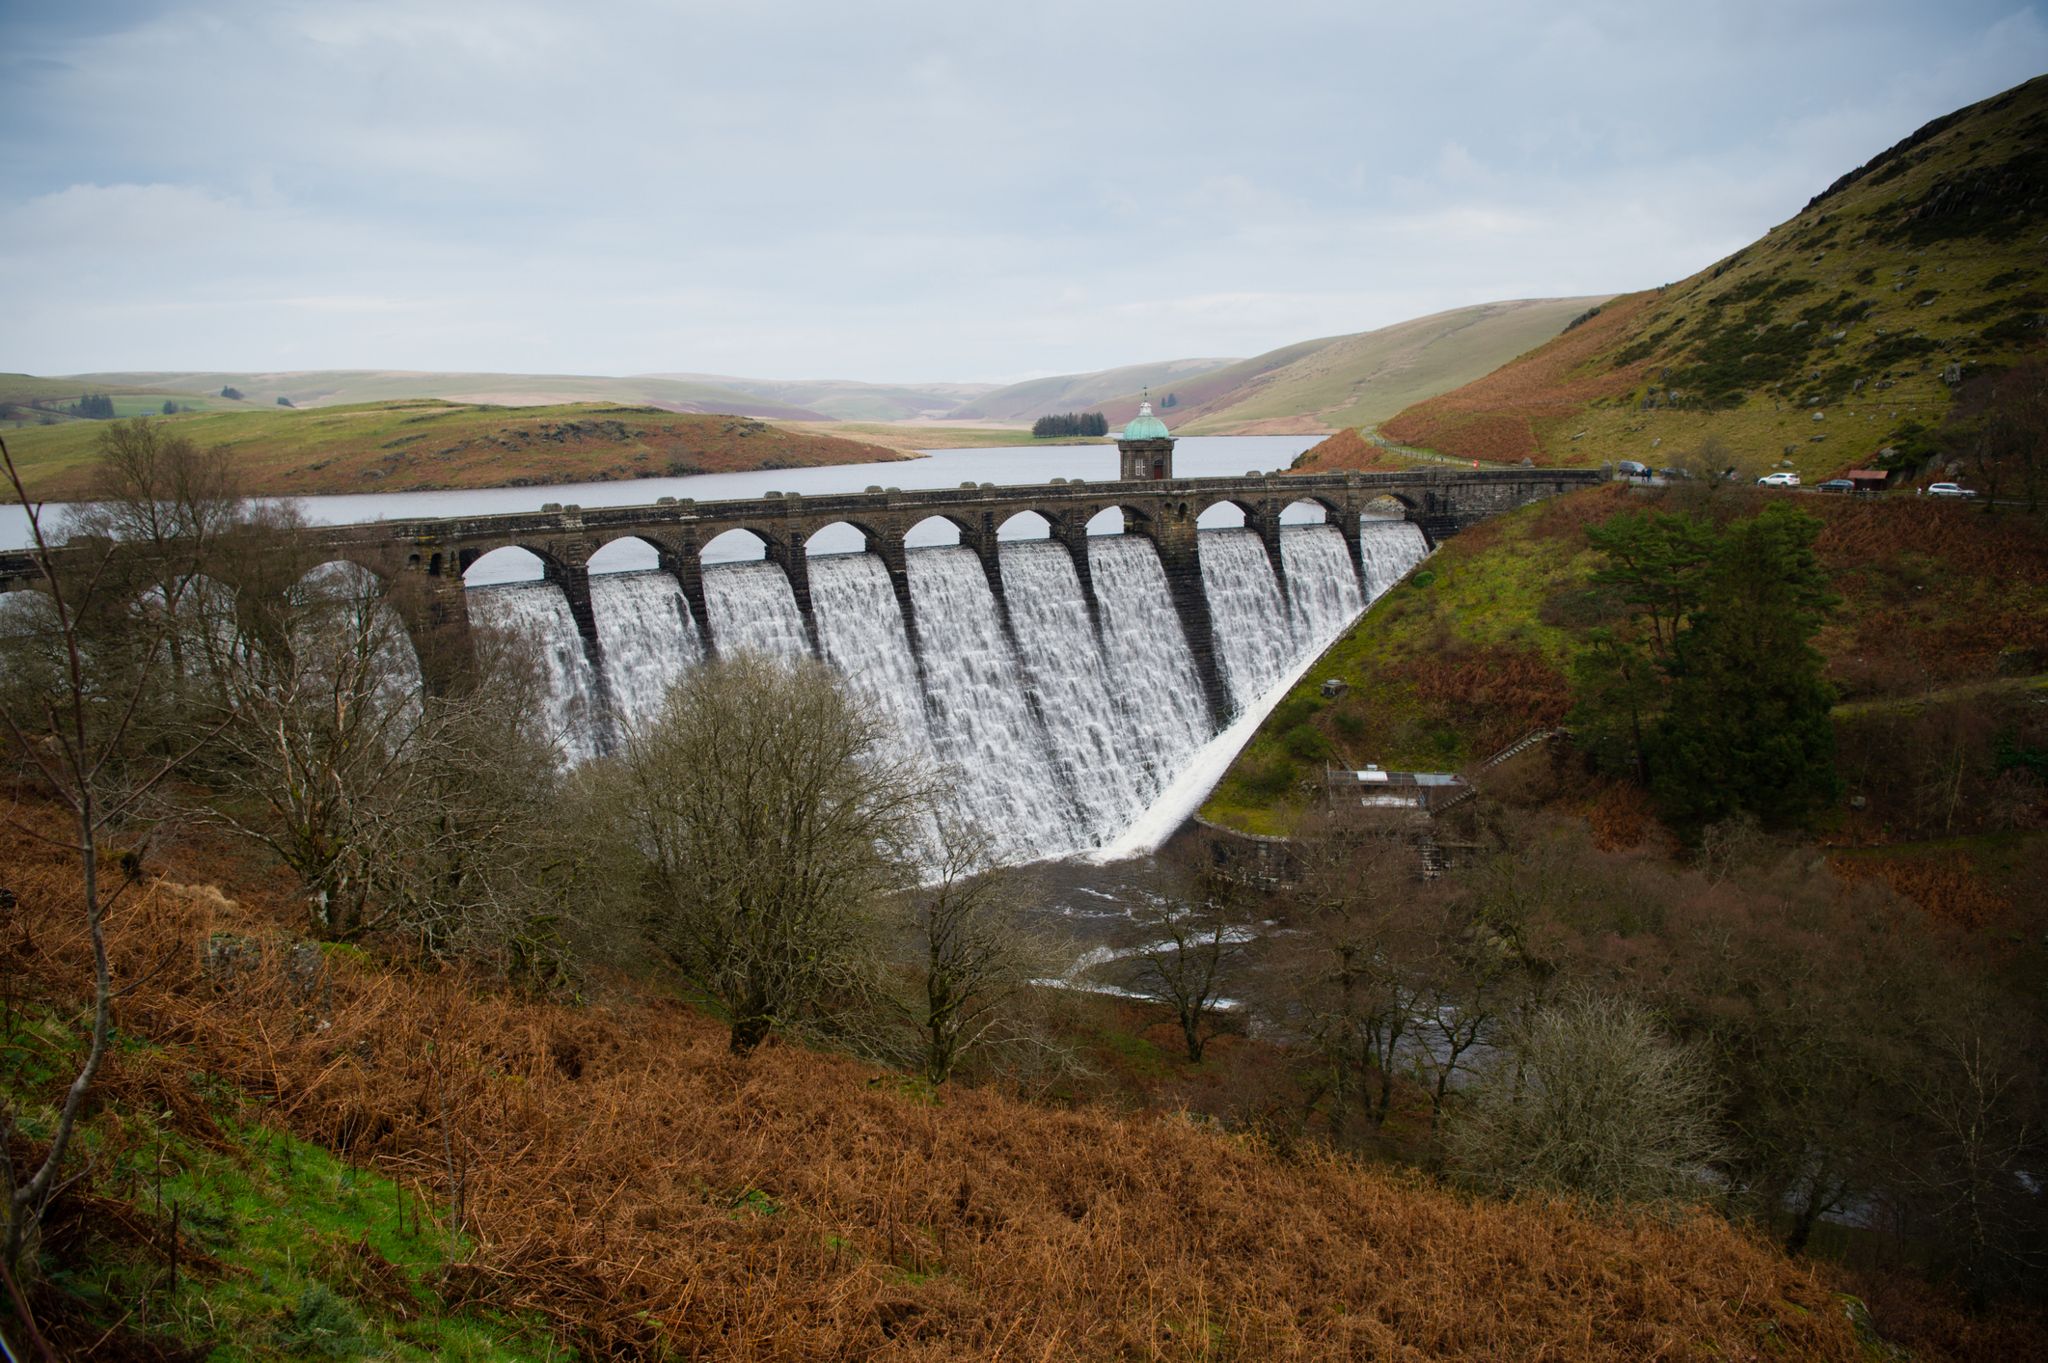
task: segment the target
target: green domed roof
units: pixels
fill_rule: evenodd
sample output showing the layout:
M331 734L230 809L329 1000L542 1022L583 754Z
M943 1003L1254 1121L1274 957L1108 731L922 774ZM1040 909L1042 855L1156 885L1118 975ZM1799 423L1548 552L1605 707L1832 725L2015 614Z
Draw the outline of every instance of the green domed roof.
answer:
M1169 431L1165 424L1153 415L1149 401L1141 404L1139 414L1128 422L1119 436L1120 441L1156 440L1169 438Z

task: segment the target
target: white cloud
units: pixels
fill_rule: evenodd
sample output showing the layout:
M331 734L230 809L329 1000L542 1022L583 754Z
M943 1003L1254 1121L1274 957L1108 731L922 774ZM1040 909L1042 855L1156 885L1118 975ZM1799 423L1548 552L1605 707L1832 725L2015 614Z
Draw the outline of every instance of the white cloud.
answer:
M85 6L0 25L13 79L0 84L0 281L12 303L0 368L334 365L621 372L691 370L912 379L1059 372L1183 354L1239 354L1493 297L1599 292L1677 279L1784 219L1834 177L1931 117L2048 67L2048 38L2037 10L2000 3L1731 3L1670 11L1600 0L1529 9L1458 0L1437 7L1280 0L1251 9L1217 0L986 7L908 0L885 6L637 2L575 8L510 0L166 0L124 20Z

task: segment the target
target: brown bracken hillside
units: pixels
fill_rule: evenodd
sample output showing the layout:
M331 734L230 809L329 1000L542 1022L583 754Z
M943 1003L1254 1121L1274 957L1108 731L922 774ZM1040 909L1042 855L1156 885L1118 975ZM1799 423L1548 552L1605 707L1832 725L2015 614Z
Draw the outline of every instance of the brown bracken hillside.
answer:
M1330 1154L1275 1150L1177 1116L1046 1109L988 1091L925 1092L866 1065L779 1045L736 1061L719 1026L674 1004L628 997L577 1007L525 1000L494 986L338 952L312 982L278 926L291 907L254 873L191 849L155 854L111 922L122 1042L101 1085L91 1140L103 1154L118 1151L144 1113L206 1141L223 1101L447 1201L453 1184L475 1248L440 1286L467 1306L542 1318L560 1339L598 1358L813 1359L1860 1359L1868 1357L1826 1276L1709 1217L1622 1219L1555 1203L1480 1203ZM71 999L88 971L71 867L61 851L16 839L0 855L0 877L19 897L1 949L17 1006ZM116 1216L89 1180L75 1188L99 1236L157 1236L141 1204ZM354 1290L373 1294L390 1276L367 1239L344 1255ZM218 934L263 944L261 966L245 949L228 977L205 969L206 945ZM241 878L230 901L203 883L222 871ZM195 1255L186 1274L223 1273Z

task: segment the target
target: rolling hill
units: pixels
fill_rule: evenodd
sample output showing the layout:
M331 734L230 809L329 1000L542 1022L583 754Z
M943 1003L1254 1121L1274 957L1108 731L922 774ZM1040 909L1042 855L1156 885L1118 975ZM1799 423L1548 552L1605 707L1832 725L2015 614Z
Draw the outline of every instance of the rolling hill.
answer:
M652 407L570 404L512 409L419 399L295 410L282 408L196 413L163 418L167 427L203 446L220 446L231 454L248 494L273 496L497 486L519 486L894 460L905 456L881 446L739 416L676 413ZM105 423L81 421L10 432L8 446L33 496L55 500L77 498L89 488L96 443Z
M1562 331L1571 320L1603 300L1595 297L1498 302L1453 310L1371 331L1304 341L1163 385L1152 384L1156 409L1166 387L1178 401L1160 413L1178 434L1260 434L1314 432L1352 427L1380 421L1416 401L1474 379ZM1134 385L1100 404L1115 426L1135 414L1140 395Z
M301 409L425 398L481 405L520 406L591 402L658 407L669 411L725 414L789 420L823 420L824 413L703 380L656 375L629 377L380 370L320 370L260 372L209 371L97 373L69 376L61 382L100 390L112 386L155 392L215 395L228 386L243 392L252 406L274 406L280 397Z
M1461 457L1546 464L1593 464L1622 458L1674 463L1712 438L1725 448L1711 453L1753 472L1780 463L1812 480L1890 456L1902 463L1927 453L1926 433L1945 417L1955 388L1974 373L2007 365L2043 343L2048 284L2048 76L1934 121L1839 179L1765 237L1679 283L1614 299L1595 316L1474 382L1417 403L1384 424L1389 437Z
M712 375L682 374L656 374L641 377L651 380L697 383L740 392L762 400L811 411L838 421L901 422L957 417L957 409L997 389L993 384L955 383L888 384L843 380L764 380Z
M948 415L956 419L1030 422L1043 415L1096 409L1124 395L1149 387L1165 392L1213 371L1239 362L1232 359L1180 359L1119 367L1090 373L1054 376L1026 381L986 393Z

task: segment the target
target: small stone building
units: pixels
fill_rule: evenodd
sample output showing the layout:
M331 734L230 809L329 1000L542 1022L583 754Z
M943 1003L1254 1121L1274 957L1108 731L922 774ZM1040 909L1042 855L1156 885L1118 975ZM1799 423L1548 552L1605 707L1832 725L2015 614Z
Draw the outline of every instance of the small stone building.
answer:
M1126 481L1169 479L1173 476L1172 457L1175 442L1164 423L1153 414L1149 400L1141 403L1138 415L1130 420L1119 435L1117 442L1120 453L1120 479Z

